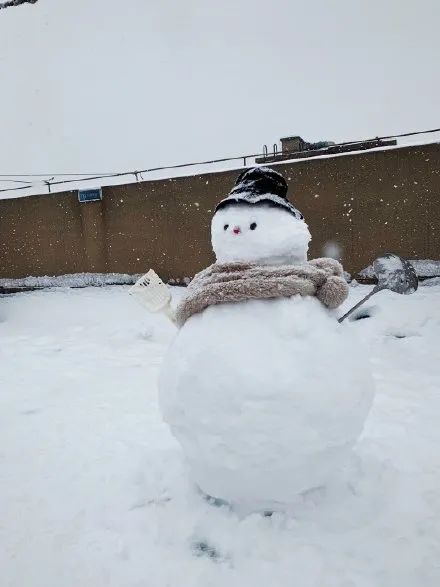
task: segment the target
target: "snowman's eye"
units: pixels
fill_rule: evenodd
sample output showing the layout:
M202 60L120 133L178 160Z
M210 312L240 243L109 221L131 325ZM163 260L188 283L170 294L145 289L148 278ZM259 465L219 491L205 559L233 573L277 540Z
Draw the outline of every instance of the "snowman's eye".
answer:
M250 224L250 228L251 230L255 230L257 226L258 225L254 222Z
M228 225L230 224L225 224L224 227L225 232L228 228L230 226Z

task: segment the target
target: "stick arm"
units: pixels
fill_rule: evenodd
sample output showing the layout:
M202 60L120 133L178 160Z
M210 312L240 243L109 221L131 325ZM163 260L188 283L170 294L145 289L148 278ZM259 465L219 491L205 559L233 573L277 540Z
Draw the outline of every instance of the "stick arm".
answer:
M357 309L362 305L374 295L386 288L376 285L370 293L362 299L360 301L341 317L338 320L339 323L341 323Z

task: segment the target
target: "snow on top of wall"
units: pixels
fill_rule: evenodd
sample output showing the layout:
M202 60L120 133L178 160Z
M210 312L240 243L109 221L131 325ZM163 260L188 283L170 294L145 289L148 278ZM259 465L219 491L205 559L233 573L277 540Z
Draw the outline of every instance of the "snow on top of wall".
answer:
M9 289L36 289L60 287L68 288L95 287L114 285L133 285L142 274L100 273L76 273L58 276L46 276L36 277L32 276L21 278L0 278L0 288ZM424 285L436 285L440 284L440 260L409 260L414 267L419 278L426 279ZM371 279L375 277L373 267L369 266L358 273L360 277ZM169 285L187 285L192 280L188 276L182 279L178 278L169 280ZM347 272L344 277L350 282L352 277Z
M0 289L34 289L57 288L70 288L99 287L111 285L133 285L141 276L141 274L101 273L77 273L58 276L46 276L36 277L32 276L21 278L0 278ZM192 278L186 277L182 278L181 277L169 279L168 284L177 286L188 285Z
M109 285L132 285L141 275L133 275L113 273L77 273L67 275L34 277L32 276L14 279L10 278L4 278L0 279L0 288L10 289L17 288L36 288L34 289L57 287L65 287L69 288L74 287L102 286Z
M440 277L440 260L422 260L408 260L413 266L419 278L427 278ZM359 274L360 277L371 279L375 277L374 270L372 264L366 268L360 271Z

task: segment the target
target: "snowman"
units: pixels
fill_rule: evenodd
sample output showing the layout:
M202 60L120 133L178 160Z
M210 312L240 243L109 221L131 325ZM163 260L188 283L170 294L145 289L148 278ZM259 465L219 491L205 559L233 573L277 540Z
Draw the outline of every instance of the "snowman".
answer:
M268 168L259 167L243 171L228 197L219 203L212 220L211 234L216 263L197 275L187 289L187 294L177 308L176 320L180 328L164 360L159 381L160 405L163 416L183 450L193 482L203 494L244 512L286 511L299 495L327 484L342 470L363 428L373 397L373 385L367 362L349 325L338 324L334 310L346 299L348 292L341 265L333 259L306 260L311 235L302 215L287 199L287 185L282 175Z

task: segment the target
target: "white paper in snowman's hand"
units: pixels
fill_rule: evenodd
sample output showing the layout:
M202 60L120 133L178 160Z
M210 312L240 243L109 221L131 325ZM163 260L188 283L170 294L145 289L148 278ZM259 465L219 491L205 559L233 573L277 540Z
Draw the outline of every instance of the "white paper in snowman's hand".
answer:
M171 294L168 288L154 271L151 268L147 273L138 279L134 285L130 288L129 293L132 296L145 308L150 312L154 313L161 312L168 312L171 300Z

